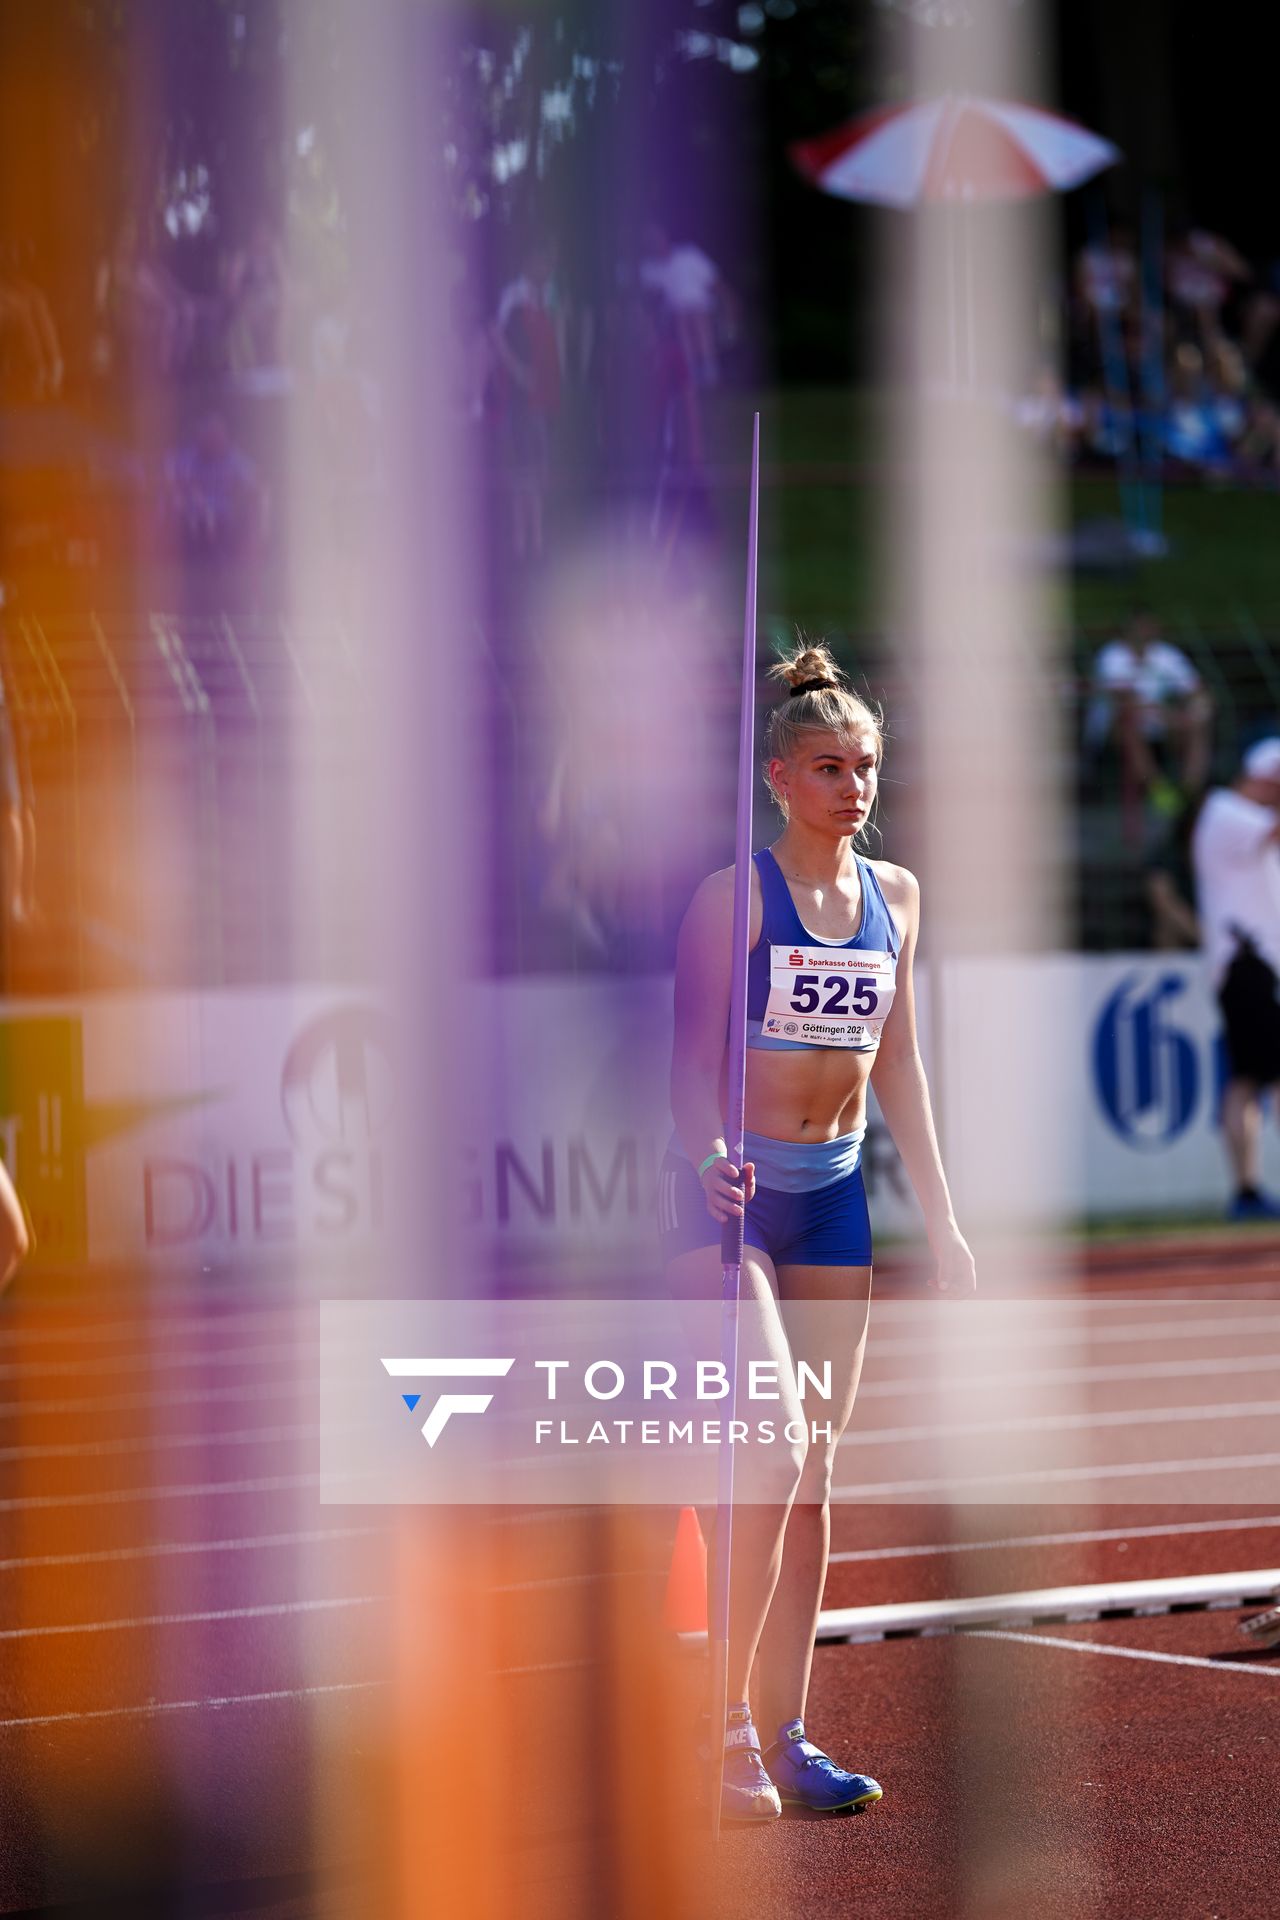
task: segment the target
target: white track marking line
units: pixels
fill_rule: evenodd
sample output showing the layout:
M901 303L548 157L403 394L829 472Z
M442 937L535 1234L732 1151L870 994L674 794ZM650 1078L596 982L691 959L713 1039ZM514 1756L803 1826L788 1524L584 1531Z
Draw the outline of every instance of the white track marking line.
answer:
M295 1316L286 1307L263 1308L260 1314L249 1311L228 1314L210 1313L169 1313L151 1314L143 1310L135 1318L110 1321L92 1320L82 1325L0 1327L0 1352L40 1341L52 1342L78 1340L95 1342L128 1337L138 1339L150 1333L159 1334L168 1328L195 1331L204 1327L227 1333L251 1332L270 1321L289 1320ZM305 1321L307 1309L296 1309L296 1316Z
M1274 1311L1267 1316L1241 1316L1198 1320L1165 1320L1091 1326L1064 1327L1061 1323L1038 1323L1029 1319L1023 1326L1013 1312L999 1324L998 1333L1007 1334L1009 1346L1021 1352L1025 1346L1072 1338L1085 1347L1097 1344L1137 1344L1179 1340L1268 1334L1280 1340L1280 1302ZM917 1353L923 1348L945 1354L976 1349L988 1351L993 1343L993 1329L989 1326L969 1331L956 1331L933 1320L916 1339L891 1336L878 1340L878 1350L891 1358Z
M1245 1355L1203 1359L1142 1362L964 1376L967 1388L1004 1388L1013 1377L1020 1388L1030 1385L1074 1385L1280 1372L1280 1353L1274 1356ZM271 1398L285 1393L311 1391L318 1384L315 1376L291 1373L279 1376L275 1382L230 1384L226 1386L49 1401L15 1400L0 1403L0 1419L138 1410L169 1405L204 1404ZM860 1385L859 1400L933 1394L938 1380L917 1376L877 1380L873 1371ZM199 1356L190 1365L208 1364L210 1356ZM873 1342L870 1358L873 1368L877 1350ZM28 1375L32 1370L24 1366L13 1371ZM83 1369L63 1368L64 1372L75 1373Z
M660 1568L634 1568L595 1572L588 1572L494 1585L483 1589L489 1594L504 1594L551 1590L582 1585L605 1584L630 1578L648 1578L658 1582L664 1577Z
M1107 1412L1091 1411L991 1420L846 1432L838 1444L843 1446L917 1442L936 1438L1011 1432L1053 1432L1173 1424L1198 1421L1219 1421L1280 1415L1280 1400L1253 1402L1224 1403L1186 1407L1168 1406Z
M600 1518L613 1510L585 1503L577 1505L528 1507L520 1504L504 1514L486 1516L484 1524L497 1529L545 1524L556 1521L571 1520L580 1523Z
M87 1506L112 1505L205 1496L274 1492L318 1486L324 1477L321 1473L303 1475L268 1477L254 1480L191 1484L156 1485L125 1489L107 1489L64 1495L39 1495L0 1499L0 1512Z
M1262 1454L1202 1459L1161 1461L1020 1470L973 1476L960 1476L887 1482L869 1482L832 1489L832 1499L843 1499L896 1496L929 1492L953 1496L960 1489L1021 1484L1027 1485L1062 1484L1071 1482L1137 1479L1175 1474L1187 1475L1208 1472L1280 1467L1280 1454Z
M372 1527L342 1527L188 1542L174 1541L65 1554L21 1556L0 1560L0 1572L69 1566L113 1563L173 1556L213 1554L223 1552L261 1550L378 1535L386 1530Z
M102 1621L0 1629L0 1642L37 1638L159 1628L198 1623L215 1623L300 1614L378 1604L381 1596L361 1595L248 1605L244 1607L113 1619Z
M1280 1514L1268 1514L1249 1520L1242 1519L1156 1524L1136 1527L1037 1534L978 1541L958 1541L831 1552L829 1563L851 1563L930 1556L949 1553L1097 1543L1111 1541L1280 1528Z
M1033 1304L1039 1313L1060 1312L1065 1315L1108 1314L1152 1312L1175 1300L1187 1308L1220 1309L1225 1302L1257 1306L1260 1297L1250 1283L1242 1282L1250 1290L1237 1296L1224 1293L1219 1287L1160 1287L1158 1292L1142 1290L1126 1294L1093 1295L1086 1288L1056 1296L1037 1296L1025 1304ZM879 1321L911 1323L926 1312L933 1314L935 1304L924 1299L876 1299L873 1292L873 1311ZM1018 1300L1003 1301L979 1294L979 1304L1018 1306Z
M590 1659L573 1659L562 1661L504 1667L492 1670L497 1677L515 1677L574 1671L584 1671L599 1665L599 1661Z
M216 1367L249 1363L256 1366L297 1359L300 1342L271 1347L248 1346L207 1351L197 1348L173 1351L158 1343L155 1347L127 1354L85 1361L31 1362L0 1362L0 1378L40 1379L63 1376L75 1377L202 1367Z
M192 1433L177 1434L163 1431L107 1441L59 1445L43 1444L21 1447L0 1448L0 1463L63 1458L93 1458L153 1452L159 1455L173 1449L205 1447L211 1450L218 1446L278 1443L295 1438L317 1439L327 1429L315 1424L225 1431L202 1429Z
M1243 1373L1273 1374L1280 1370L1280 1354L1261 1357L1251 1354L1218 1358L1158 1361L1042 1369L1020 1369L1013 1365L1001 1373L962 1376L967 1389L1006 1389L1012 1381L1021 1391L1029 1386L1052 1385L1073 1386L1111 1382L1199 1377ZM936 1394L938 1381L918 1375L882 1381L873 1376L859 1385L859 1399L910 1394ZM875 1360L874 1337L869 1346L869 1356Z
M71 1400L41 1402L20 1400L0 1403L0 1418L30 1418L131 1411L176 1406L229 1403L278 1398L292 1391L299 1393L311 1389L312 1382L300 1379L286 1379L276 1383L240 1384L188 1390L178 1389L156 1393L136 1393Z
M1202 1657L1178 1655L1108 1643L1074 1640L1061 1637L999 1629L976 1629L967 1631L964 1637L1042 1646L1085 1653L1206 1669L1218 1674L1229 1673L1280 1679L1280 1667L1220 1661Z
M205 1709L219 1709L239 1705L302 1700L312 1697L370 1690L387 1685L385 1680L322 1684L290 1689L281 1689L245 1694L174 1701L152 1702L136 1705L50 1714L0 1720L0 1729L19 1729L115 1718L150 1717L167 1713Z

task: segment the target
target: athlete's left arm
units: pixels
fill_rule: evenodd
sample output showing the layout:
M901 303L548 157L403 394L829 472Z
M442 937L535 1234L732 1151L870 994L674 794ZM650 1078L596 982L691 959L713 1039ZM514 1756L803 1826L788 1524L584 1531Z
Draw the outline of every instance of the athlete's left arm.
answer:
M937 1143L927 1082L918 1046L914 998L913 967L919 924L919 886L914 876L905 869L878 861L875 868L887 903L902 933L894 1002L882 1032L881 1043L871 1075L879 1106L922 1208L936 1270L931 1282L940 1292L972 1293L977 1285L973 1257L957 1225Z

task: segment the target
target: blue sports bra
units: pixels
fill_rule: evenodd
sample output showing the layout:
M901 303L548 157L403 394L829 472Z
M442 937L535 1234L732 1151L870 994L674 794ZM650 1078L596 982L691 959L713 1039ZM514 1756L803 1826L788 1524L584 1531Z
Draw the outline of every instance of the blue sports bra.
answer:
M758 1049L787 1050L831 1046L866 1052L878 1049L881 1029L893 1002L900 937L871 864L856 853L862 890L862 917L858 933L847 942L831 942L812 935L802 924L786 881L770 849L763 849L754 856L762 890L763 916L759 940L748 956L747 1046ZM860 966L856 955L867 956Z

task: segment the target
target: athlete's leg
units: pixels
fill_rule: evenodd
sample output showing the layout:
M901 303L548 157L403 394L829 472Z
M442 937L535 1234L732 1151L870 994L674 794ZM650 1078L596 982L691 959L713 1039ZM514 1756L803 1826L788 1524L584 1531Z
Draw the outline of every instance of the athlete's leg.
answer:
M830 1545L829 1497L838 1442L851 1416L865 1350L872 1268L788 1265L778 1267L782 1317L788 1333L793 1364L805 1360L817 1373L829 1358L834 1396L830 1402L805 1399L802 1419L831 1427L831 1439L810 1442L786 1525L780 1569L757 1652L756 1685L761 1724L767 1740L778 1727L804 1714ZM809 1305L802 1313L787 1315L790 1302L831 1302L830 1316Z
M747 1699L752 1665L778 1577L788 1513L802 1471L804 1448L779 1439L776 1445L744 1448L736 1460L729 1595L729 1650L727 1698L731 1704ZM781 1396L766 1409L781 1437L785 1423L804 1419L791 1385L791 1357L777 1302L777 1280L772 1263L763 1250L749 1244L744 1249L740 1294L741 1302L739 1376L746 1377L749 1360L765 1360L776 1366ZM712 1302L721 1296L720 1249L712 1246L676 1255L666 1263L667 1284L674 1299ZM707 1525L710 1595L717 1593L717 1543L715 1525ZM749 1417L745 1408L739 1408L739 1418Z
M1223 1094L1221 1115L1223 1132L1232 1171L1238 1189L1257 1188L1261 1175L1261 1111L1260 1088L1252 1080L1233 1078Z

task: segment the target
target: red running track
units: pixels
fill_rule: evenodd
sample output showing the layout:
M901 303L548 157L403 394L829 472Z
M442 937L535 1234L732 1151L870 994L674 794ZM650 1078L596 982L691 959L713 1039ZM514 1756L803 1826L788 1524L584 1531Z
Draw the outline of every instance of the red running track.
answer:
M318 1753L355 1800L378 1793L367 1761L370 1706L384 1674L389 1576L378 1518L318 1507L310 1330L287 1303L239 1293L195 1308L58 1307L21 1292L0 1323L0 1912L73 1898L122 1841L137 1852L181 1829L183 1877L239 1883L245 1912L320 1913L305 1889L325 1835L308 1765ZM787 1819L767 1832L731 1834L702 1872L694 1913L908 1916L1255 1916L1274 1911L1275 1811L1280 1792L1280 1655L1250 1652L1233 1611L817 1650L809 1720L815 1738L884 1781L886 1800L860 1819ZM1161 1483L1178 1501L1068 1499L954 1512L943 1500L844 1504L835 1510L827 1604L844 1606L1280 1564L1280 1502L1228 1506ZM672 1518L652 1515L602 1579L599 1536L585 1519L516 1516L492 1530L490 1598L516 1718L544 1762L522 1803L504 1815L500 1843L519 1860L524 1915L586 1912L596 1883L546 1708L563 1695L543 1667L582 1662L606 1595L657 1615ZM1153 1304L1280 1298L1280 1245L1256 1235L1092 1249L1086 1257L1094 1296ZM1087 1404L1111 1415L1268 1404L1271 1347L1234 1348L1228 1335L1171 1344L1169 1353L1260 1370L1124 1379L1126 1362L1158 1351L1113 1341ZM1257 1455L1280 1439L1276 1420L1260 1412L1231 1425L1230 1442ZM883 1393L858 1408L873 1432L928 1415ZM1150 1423L1114 1430L1122 1447L1161 1438ZM906 1296L910 1277L900 1268L880 1291L887 1305ZM905 1363L874 1355L867 1385ZM1079 1404L1047 1387L1037 1412ZM883 1443L901 1460L916 1442ZM874 1463L877 1442L848 1453ZM883 1347L899 1336L886 1311Z

